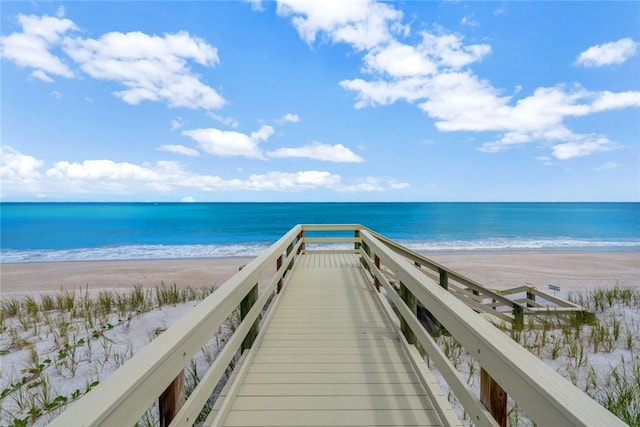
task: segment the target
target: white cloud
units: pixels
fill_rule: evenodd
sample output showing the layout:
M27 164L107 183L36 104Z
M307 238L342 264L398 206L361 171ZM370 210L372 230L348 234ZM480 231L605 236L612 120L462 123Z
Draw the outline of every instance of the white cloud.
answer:
M552 152L555 157L561 160L587 156L595 153L607 151L617 148L616 145L603 136L595 135L580 136L579 140L553 145L552 148Z
M184 122L182 118L180 117L177 118L172 120L171 123L171 131L174 131L184 126Z
M157 177L157 173L147 167L141 166L125 162L121 163L117 163L111 160L87 160L81 163L72 163L65 161L57 162L54 167L47 170L46 175L52 178L65 178L73 180L112 180L116 181L127 180L135 180L150 181Z
M6 180L11 180L15 178L24 179L33 179L38 178L42 175L37 170L43 165L43 161L31 156L22 154L10 146L6 145L0 145L0 176L4 182Z
M264 6L262 0L243 0L246 2L251 4L251 9L254 11L262 11L264 10Z
M554 165L554 164L550 157L545 156L541 156L536 158L538 160L545 166L550 166Z
M196 202L196 199L194 197L188 196L187 197L183 197L181 200L181 202L186 203L191 203Z
M213 128L186 130L181 133L190 137L196 141L203 150L210 154L226 157L231 156L240 156L250 158L263 159L265 158L258 146L259 143L265 141L274 133L274 129L270 126L264 125L258 131L254 132L249 135L234 131L224 131Z
M76 162L58 161L43 174L39 172L44 162L31 156L25 155L10 147L4 145L0 150L0 175L3 185L2 198L14 195L44 197L71 197L77 194L85 194L95 198L101 196L139 195L148 193L177 194L187 191L214 192L241 191L261 191L294 192L322 189L339 192L396 190L406 188L408 184L391 179L366 178L353 184L343 183L341 176L328 171L316 170L305 170L293 172L273 171L260 174L253 174L243 179L235 178L228 179L213 175L202 175L187 171L180 162L161 161L154 163L136 164L105 159ZM193 197L184 197L183 201L194 201Z
M32 194L40 199L41 193L41 187L42 175L39 170L45 163L41 160L29 155L24 155L8 145L0 145L0 179L1 185L0 198L6 197L12 194L17 194L21 195L28 194Z
M127 88L113 93L126 102L135 105L145 100L156 101L163 100L173 107L216 109L224 105L225 101L215 90L198 80L186 63L190 60L205 66L213 66L219 63L217 50L198 37L193 37L184 31L173 34L165 34L161 37L140 32L121 33L117 32L107 33L97 39L66 38L64 48L65 52L79 64L82 70L94 78L118 82Z
M619 166L617 163L613 162L608 162L600 166L594 168L595 171L601 171L605 170L612 169L619 167Z
M348 185L344 185L340 188L342 192L352 193L359 192L379 192L391 190L402 190L410 187L409 183L399 182L395 180L384 179L372 177L368 177L353 184Z
M583 135L574 133L563 124L566 118L581 117L598 112L640 106L640 92L590 92L579 86L559 86L547 88L537 88L533 94L514 101L512 96L501 96L500 92L489 83L481 80L470 71L441 73L431 77L412 77L390 80L379 79L371 82L360 79L340 82L341 86L357 93L356 109L376 105L387 105L403 99L409 102L417 102L418 107L434 119L436 128L444 132L464 131L504 133L496 141L485 143L480 149L487 152L501 152L519 145L537 141L555 144L565 142L567 146L561 145L552 151L555 157L567 159L572 157L588 155L614 148L614 143L601 141L595 145L593 135Z
M33 68L32 76L48 82L53 81L51 75L73 78L75 73L52 50L62 47L62 51L78 64L83 71L95 79L113 81L123 86L124 90L118 90L113 93L127 103L135 105L143 101L166 101L169 106L210 110L222 107L226 102L218 92L201 81L188 65L190 61L209 67L217 65L219 61L216 49L203 40L184 31L160 36L136 32L123 33L117 32L107 33L96 39L76 37L68 34L79 29L70 19L63 19L64 8L58 9L59 17L24 15L17 16L23 30L0 38L0 55L21 67Z
M564 124L565 119L613 109L640 106L640 92L591 92L577 85L571 86L539 87L531 95L515 98L522 91L519 85L512 96L504 96L503 91L477 76L468 67L481 60L491 52L489 44L466 44L463 37L438 27L433 31L422 31L420 42L413 44L402 42L396 36L407 36L410 28L402 23L402 13L394 8L392 3L379 3L367 0L348 2L349 7L345 8L300 0L285 0L278 2L278 14L289 17L302 38L312 44L319 34L324 34L334 43L345 42L357 51L364 51L362 72L374 76L369 80L358 78L340 81L340 86L355 94L355 108L392 104L401 100L414 104L434 119L436 128L444 132L495 132L500 134L495 140L484 144L480 149L489 152L503 151L518 145L539 142L552 147L552 153L557 158L566 159L609 150L617 146L603 136L576 134ZM595 47L582 54L584 61L588 59L609 62L628 57L637 44L628 38L618 42ZM349 26L376 28L365 38L344 36L343 29ZM371 12L381 7L385 12L375 19L371 18ZM473 24L473 15L463 18L463 24ZM494 12L497 16L505 11L502 7Z
M182 145L161 145L157 150L162 151L170 152L187 156L197 157L201 154L198 151L192 148L186 147Z
M36 70L34 70L31 74L31 76L35 78L43 81L48 83L52 83L56 80L53 79L40 69Z
M223 125L235 128L239 126L239 122L232 117L228 117L230 116L225 117L218 115L213 112L209 112L208 115Z
M480 60L491 52L491 46L484 44L464 45L462 37L454 34L436 34L424 31L422 35L422 42L415 46L393 41L383 45L372 48L364 57L365 65L364 71L372 73L374 72L385 73L393 77L411 77L433 75L443 70L458 70L472 63Z
M248 189L266 191L264 190L279 191L296 191L307 190L317 188L329 188L336 189L339 185L341 180L340 176L331 173L327 171L323 171L309 170L311 171L287 172L269 172L265 174L257 174L251 175L245 184Z
M367 49L388 41L392 38L392 32L403 32L407 29L399 23L403 13L388 5L370 0L354 0L338 2L314 2L303 0L278 0L277 5L277 13L282 16L291 16L292 23L303 40L310 44L314 42L319 31L325 32L333 42L347 42L359 50Z
M387 184L391 189L395 190L399 190L406 189L410 187L410 184L406 182L399 182L395 180L389 180Z
M300 121L299 115L291 113L288 113L284 115L280 120L285 122L296 123Z
M460 22L462 25L471 26L477 26L479 25L477 21L474 18L474 14L470 14L463 17Z
M615 93L604 91L597 94L591 106L592 111L596 112L617 109L632 107L640 107L640 92L636 91L636 92L631 91Z
M330 145L315 142L309 145L293 148L281 148L267 153L267 157L282 158L307 158L317 160L341 163L359 163L364 162L363 158L357 155L348 148L341 144Z
M629 38L624 38L615 42L611 42L592 46L578 55L575 64L587 67L600 67L608 65L623 63L636 54L638 44Z
M365 71L372 72L384 72L389 74L390 76L399 77L434 74L437 70L437 65L423 52L418 48L400 43L394 41L381 47L370 50L364 58L365 64Z
M0 37L0 54L3 58L11 61L20 67L34 68L37 73L33 76L45 81L50 78L49 74L70 78L74 76L73 71L57 56L49 52L52 48L60 44L64 35L69 32L77 29L75 25L71 20L48 16L39 17L32 15L19 15L18 20L22 28L22 32L15 32L7 36Z
M56 90L54 90L50 92L51 96L55 98L56 99L61 99L63 95L62 94L62 93Z

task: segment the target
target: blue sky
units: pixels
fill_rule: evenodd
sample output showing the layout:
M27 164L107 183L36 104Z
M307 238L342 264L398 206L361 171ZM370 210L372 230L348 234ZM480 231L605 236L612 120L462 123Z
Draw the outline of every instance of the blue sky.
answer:
M275 2L1 2L1 200L15 201L640 201L640 2L385 2L363 1L321 2L284 0Z

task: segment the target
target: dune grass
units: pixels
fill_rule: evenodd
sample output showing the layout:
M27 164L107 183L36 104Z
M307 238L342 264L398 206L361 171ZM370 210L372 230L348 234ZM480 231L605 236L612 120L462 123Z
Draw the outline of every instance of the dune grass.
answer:
M180 288L175 285L162 285L155 288L134 287L127 291L104 290L90 293L87 288L42 294L39 298L32 296L2 298L0 305L0 426L44 425L63 410L65 406L91 391L100 381L130 358L139 349L155 338L158 329L163 329L215 290L214 286L203 288ZM187 395L197 385L199 373L204 372L222 346L228 334L229 325L214 332L210 341L185 369ZM148 424L153 418L152 410L141 420L141 424Z
M536 322L526 322L523 329L514 329L504 324L496 325L514 340L543 361L623 421L632 426L640 426L640 289L620 286L609 288L595 289L568 294L568 299L596 313L596 320L591 324L584 324L579 317L571 320L547 317ZM437 342L468 384L479 391L479 365L454 338L445 333L437 338ZM535 425L516 403L508 399L508 426L530 426ZM443 379L439 377L441 386L449 395L449 399L466 423L470 423L457 399L448 389ZM432 367L438 376L437 370Z
M64 290L39 296L10 297L0 300L0 426L44 425L63 410L65 406L89 392L111 372L120 366L142 347L155 338L158 329L165 327L211 293L215 288L192 289L163 285L155 288L135 287L125 292L106 290L91 293L86 289ZM539 322L526 322L524 329L513 329L504 325L496 325L517 342L538 357L629 425L640 427L640 289L617 286L609 289L596 289L570 294L569 299L596 313L594 324L585 324L577 319L571 322L548 318ZM185 368L186 395L191 392L239 322L238 313L234 313ZM479 365L453 337L443 334L436 340L459 371L462 378L474 388L479 389ZM534 425L521 408L509 399L508 414L510 426ZM140 419L139 426L158 426L157 408L152 408ZM461 417L465 418L464 412L454 395L448 394ZM441 380L441 386L448 392L446 384ZM201 418L206 417L206 407Z

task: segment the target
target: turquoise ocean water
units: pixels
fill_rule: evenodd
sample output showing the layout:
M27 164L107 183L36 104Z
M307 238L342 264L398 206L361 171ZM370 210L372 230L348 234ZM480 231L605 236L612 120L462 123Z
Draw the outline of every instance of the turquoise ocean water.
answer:
M190 258L204 257L254 256L274 242L297 223L356 223L364 225L419 251L504 250L589 250L640 251L640 203L71 203L1 203L0 210L1 262L29 262L75 260Z

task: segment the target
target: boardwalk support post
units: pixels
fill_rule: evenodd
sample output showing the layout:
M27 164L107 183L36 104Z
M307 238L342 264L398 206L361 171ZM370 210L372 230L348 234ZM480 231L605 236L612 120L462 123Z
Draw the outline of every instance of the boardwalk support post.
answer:
M360 230L357 230L357 228L354 232L354 237L357 239L359 239L360 235ZM354 245L355 250L359 250L360 246L360 243L356 241Z
M159 423L160 427L168 427L175 416L181 408L185 401L184 375L184 371L180 371L178 375L167 388L158 398L159 412ZM155 331L157 337L159 335L167 329L159 329Z
M524 308L518 304L514 304L513 308L514 320L514 327L517 329L522 329L524 326Z
M417 316L417 299L404 284L400 281L400 296L401 298L412 312L414 316ZM417 340L415 335L408 323L401 316L401 330L409 343L412 344L416 344Z
M258 283L249 292L241 302L240 307L240 320L242 321L246 317L254 303L258 300ZM246 349L250 349L258 334L259 330L259 320L257 319L251 327L242 343L241 349L243 353Z
M283 255L282 255L276 259L276 269L277 273L275 274L281 274L279 273L278 273L282 266L283 262ZM276 291L279 294L282 288L283 283L284 271L277 284ZM288 249L286 253L289 253Z
M304 230L301 230L297 236L297 240L300 241L302 240L302 243L301 243L297 252L297 254L299 254L305 250L304 233L305 233Z
M376 290L376 291L380 292L381 283L380 282L377 276L374 275L374 283ZM380 259L378 255L374 255L374 263L377 269L380 270Z
M482 368L480 374L481 384L481 401L483 404L489 411L500 427L506 427L507 423L507 394L493 378Z
M443 269L439 269L439 283L441 287L447 290L448 290L448 273L447 271Z
M535 301L536 297L534 293L529 289L528 289L526 293L526 296L528 300ZM533 305L527 302L527 307L533 307Z

